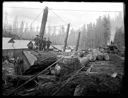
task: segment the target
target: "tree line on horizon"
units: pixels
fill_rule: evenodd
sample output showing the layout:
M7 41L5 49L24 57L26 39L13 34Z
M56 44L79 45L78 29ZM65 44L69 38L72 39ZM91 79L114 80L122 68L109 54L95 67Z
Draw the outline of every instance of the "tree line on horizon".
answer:
M124 23L123 18L120 13L115 19L115 20L110 19L109 15L107 16L101 17L100 15L99 17L96 21L96 23L90 23L86 25L88 26L83 25L80 29L76 30L75 31L72 27L70 30L70 32L68 38L68 45L76 45L77 38L78 34L78 32L81 32L79 47L80 49L93 48L98 48L99 46L103 46L107 45L110 41L111 40L113 41L120 47L124 46ZM3 37L15 37L16 39L20 39L33 40L35 37L35 35L39 34L39 26L38 26L35 28L34 29L32 25L27 25L29 24L22 20L19 24L18 21L18 17L15 17L15 19L11 25L8 24L7 16L5 16L5 22L3 26ZM64 40L66 35L66 31L67 27L65 27L62 25L59 30L58 32L60 33L56 34L57 30L56 27L55 27L51 29L50 27L45 30L45 37L50 39L51 40L53 44L58 45L64 45ZM111 39L111 32L115 32L115 36L114 39Z

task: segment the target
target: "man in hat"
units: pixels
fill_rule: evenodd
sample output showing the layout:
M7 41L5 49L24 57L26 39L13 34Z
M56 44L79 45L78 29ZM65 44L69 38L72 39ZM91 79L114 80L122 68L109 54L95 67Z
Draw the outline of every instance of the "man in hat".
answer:
M35 40L34 38L36 48L39 49L39 44L40 40L39 35L36 35Z
M23 64L24 66L24 62L23 58L19 57L17 57L15 63L15 73L18 75L22 75L24 71L24 67Z
M31 40L27 45L28 47L28 49L33 49L33 44Z
M42 41L42 50L45 51L46 49L46 39L45 37Z
M48 40L46 42L47 50L49 50L49 48L52 42L49 40L49 37Z

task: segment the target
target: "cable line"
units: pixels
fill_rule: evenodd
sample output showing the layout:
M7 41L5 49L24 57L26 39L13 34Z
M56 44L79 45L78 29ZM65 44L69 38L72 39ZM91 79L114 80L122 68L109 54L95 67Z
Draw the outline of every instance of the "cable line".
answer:
M53 11L52 10L52 9L49 8L50 11L51 9L52 12L64 22L67 24L67 22L58 15Z
M43 9L36 18L32 21L30 25L32 25L32 22L33 24L35 20L40 16L44 9Z
M66 11L80 11L83 12L81 11L90 12L122 12L120 11L103 11L91 10L79 10L67 9L57 9L49 8L53 10L57 10L60 11L58 10L63 11L61 10Z

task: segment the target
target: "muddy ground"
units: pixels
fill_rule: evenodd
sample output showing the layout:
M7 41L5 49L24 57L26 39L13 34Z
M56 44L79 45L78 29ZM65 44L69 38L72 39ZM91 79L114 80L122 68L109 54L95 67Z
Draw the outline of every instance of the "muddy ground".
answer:
M117 94L121 94L122 86L122 80L124 73L124 60L117 56L113 54L110 54L110 60L108 61L99 61L91 62L87 65L86 65L84 69L82 69L79 73L75 75L71 78L72 75L65 75L63 78L58 76L56 77L53 76L55 75L46 75L46 77L45 77L42 75L43 78L38 77L32 81L28 83L22 87L11 94L8 94L19 86L27 80L18 81L17 79L12 80L8 86L3 85L2 91L3 89L3 95L8 96L8 95L17 96L85 96L100 95L104 95L104 94L108 95ZM69 79L68 83L66 83L62 88L62 85L67 81L65 80ZM115 77L111 77L113 73L117 73ZM91 66L90 72L88 74L87 71L90 67ZM57 92L55 92L59 89L61 89Z

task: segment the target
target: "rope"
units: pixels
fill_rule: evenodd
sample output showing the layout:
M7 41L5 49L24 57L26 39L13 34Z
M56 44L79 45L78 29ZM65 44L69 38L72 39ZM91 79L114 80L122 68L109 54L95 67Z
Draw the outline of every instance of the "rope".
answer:
M63 55L61 58L49 66L45 69L41 71L41 72L34 76L24 83L22 84L14 90L9 94L7 95L11 95L12 94L17 90L26 84L34 79L45 71L51 67L65 57Z
M64 22L67 24L67 22L58 15L53 11L52 10L52 9L49 8L50 11L51 9L52 12Z
M30 25L32 25L32 22L33 24L35 20L40 16L44 9L43 9L38 15L31 23Z
M68 9L57 9L49 8L53 10L57 10L60 11L58 10L63 11L73 11L86 12L122 12L118 10L119 11L113 11L115 10L111 11L106 11L108 10L104 11L92 10L80 10Z

